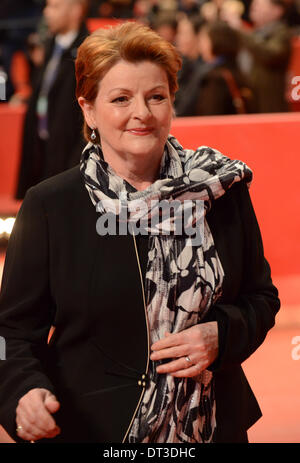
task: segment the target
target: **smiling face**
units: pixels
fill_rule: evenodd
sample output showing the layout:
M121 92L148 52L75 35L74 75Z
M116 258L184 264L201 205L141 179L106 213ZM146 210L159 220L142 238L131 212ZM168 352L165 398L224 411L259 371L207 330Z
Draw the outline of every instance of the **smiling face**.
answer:
M113 166L118 158L123 160L135 158L145 159L151 157L156 164L161 158L171 125L173 110L167 75L163 68L150 61L132 63L121 60L108 71L100 82L97 97L92 104L80 97L78 101L84 113L85 119L89 127L98 129L100 135L103 154L106 161Z

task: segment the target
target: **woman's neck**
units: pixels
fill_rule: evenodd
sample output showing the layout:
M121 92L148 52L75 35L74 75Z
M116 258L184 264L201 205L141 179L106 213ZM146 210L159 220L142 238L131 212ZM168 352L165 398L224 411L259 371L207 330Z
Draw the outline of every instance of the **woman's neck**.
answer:
M140 191L144 190L147 188L159 178L159 174L161 161L161 156L156 159L153 157L147 157L143 158L138 156L126 156L122 157L114 155L110 157L108 153L103 154L105 160L115 172L118 176L124 179L135 188Z

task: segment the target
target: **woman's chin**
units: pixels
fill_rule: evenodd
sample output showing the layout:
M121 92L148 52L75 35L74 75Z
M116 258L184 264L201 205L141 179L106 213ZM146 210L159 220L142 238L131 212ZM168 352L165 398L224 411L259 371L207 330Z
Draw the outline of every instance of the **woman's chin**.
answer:
M148 156L154 156L152 155L162 156L163 152L164 143L158 143L155 139L155 141L149 136L150 137L146 136L144 137L140 137L140 139L132 141L132 142L127 145L126 149L127 153L131 153L134 155L143 157Z

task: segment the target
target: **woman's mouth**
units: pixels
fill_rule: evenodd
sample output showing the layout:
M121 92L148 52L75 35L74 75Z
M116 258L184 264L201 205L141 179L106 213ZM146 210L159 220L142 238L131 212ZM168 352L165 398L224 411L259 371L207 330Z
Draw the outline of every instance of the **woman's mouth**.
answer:
M131 133L131 134L139 136L143 136L148 135L152 133L154 129L153 127L146 127L142 128L137 128L127 129L127 132Z

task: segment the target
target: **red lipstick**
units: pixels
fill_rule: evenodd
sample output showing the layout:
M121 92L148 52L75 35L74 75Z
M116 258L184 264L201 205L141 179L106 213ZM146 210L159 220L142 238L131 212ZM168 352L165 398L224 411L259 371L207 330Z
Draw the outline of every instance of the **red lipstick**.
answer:
M135 128L127 129L127 131L135 135L141 136L146 135L147 135L153 132L154 129L151 127L145 127L141 128L139 127Z

